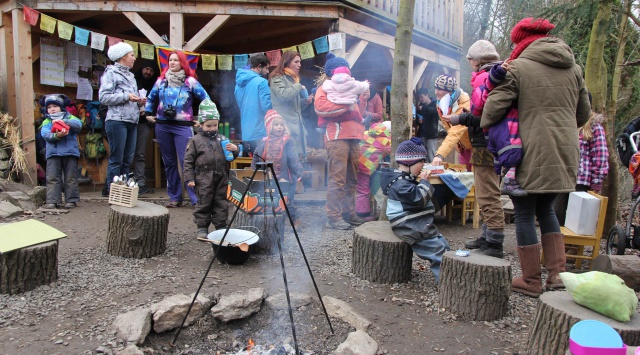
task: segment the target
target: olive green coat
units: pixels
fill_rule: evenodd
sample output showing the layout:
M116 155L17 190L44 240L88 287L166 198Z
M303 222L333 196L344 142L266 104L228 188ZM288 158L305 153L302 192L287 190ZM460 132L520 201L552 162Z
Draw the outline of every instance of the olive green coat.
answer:
M586 123L590 115L590 105L587 91L580 67L575 62L574 56L569 46L557 38L545 37L532 43L512 63L512 67L507 76L490 94L484 108L481 123L481 128L489 128L504 118L512 104L516 104L519 112L519 130L522 141L524 156L522 162L517 168L517 182L529 193L556 193L574 191L579 164L578 128Z

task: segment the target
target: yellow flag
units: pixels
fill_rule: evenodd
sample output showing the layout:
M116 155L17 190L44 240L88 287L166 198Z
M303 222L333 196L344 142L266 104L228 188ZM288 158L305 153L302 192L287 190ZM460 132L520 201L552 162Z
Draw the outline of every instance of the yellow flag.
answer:
M142 58L152 60L154 59L155 47L154 45L153 45L141 43L138 45L140 46L141 56Z
M233 70L232 61L233 56L231 55L217 55L218 67L219 70Z
M136 58L138 57L138 42L126 40L124 40L124 42L132 46L133 50L133 53Z
M284 52L289 51L298 52L297 46L293 45L295 46L293 46L285 48L282 49L283 54Z
M307 59L314 57L314 55L313 46L311 42L307 42L305 43L297 46L302 60Z
M51 33L55 33L56 24L57 20L51 17L46 15L43 13L41 13L41 19L40 28L44 31Z
M72 25L62 21L58 21L57 23L58 27L58 31L59 37L66 40L70 40L73 31L73 27Z
M202 62L202 66L203 70L216 70L216 55L202 54L201 53Z

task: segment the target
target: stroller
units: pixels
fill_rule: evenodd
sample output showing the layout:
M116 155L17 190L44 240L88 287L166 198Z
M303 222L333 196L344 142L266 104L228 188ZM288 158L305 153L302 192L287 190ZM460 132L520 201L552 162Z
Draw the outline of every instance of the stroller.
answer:
M605 243L604 253L610 255L624 255L627 248L640 249L640 223L634 223L634 218L640 218L640 178L640 152L638 152L638 144L640 140L640 117L634 120L616 140L616 145L619 156L625 166L627 166L634 179L634 187L632 193L632 199L635 199L626 221L626 227L624 228L618 225L614 225L610 230Z

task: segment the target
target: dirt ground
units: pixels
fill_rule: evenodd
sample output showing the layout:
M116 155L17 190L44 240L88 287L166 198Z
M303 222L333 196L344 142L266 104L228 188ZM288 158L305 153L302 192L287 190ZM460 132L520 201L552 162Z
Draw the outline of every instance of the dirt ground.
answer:
M120 258L106 254L107 218L109 207L105 201L84 201L68 214L36 216L41 220L67 233L68 237L59 242L59 280L55 285L40 287L33 291L17 295L0 295L0 341L2 354L74 354L108 352L122 348L122 344L106 330L118 314L157 302L168 296L195 292L213 255L210 245L196 240L191 207L171 209L167 250L163 255L141 260ZM325 229L324 206L301 206L302 224L298 230L302 246L308 258L321 294L340 298L373 323L368 333L380 346L379 354L518 354L525 349L528 328L537 301L517 294L511 294L508 315L498 322L473 322L462 319L438 306L436 285L427 263L414 256L412 280L407 284L379 285L360 280L350 273L352 231L337 231ZM161 353L235 353L243 348L250 338L257 344L294 344L287 309L271 310L264 308L259 313L244 320L221 324L208 315L183 330L174 348L169 345L175 335L175 331L149 335L143 346ZM290 292L310 294L316 301L312 305L294 310L297 341L304 353L329 354L355 329L336 319L330 319L336 333L331 334L297 243L289 227L285 236L284 260ZM224 294L261 286L270 295L285 292L279 256L253 256L244 265L230 266L216 262L204 284L202 293L206 295ZM464 241L478 236L480 231L457 221L448 224L440 215L436 222L453 249L461 248ZM516 264L514 228L511 223L506 230L506 257L514 266L514 275L520 272Z

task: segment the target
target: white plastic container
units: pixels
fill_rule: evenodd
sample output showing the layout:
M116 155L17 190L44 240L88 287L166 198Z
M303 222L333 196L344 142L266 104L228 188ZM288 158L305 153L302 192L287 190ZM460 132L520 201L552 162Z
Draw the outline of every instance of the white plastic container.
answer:
M597 197L593 196L586 192L570 192L565 222L565 227L577 234L590 235L595 234L596 226L598 221L600 205L600 201Z

